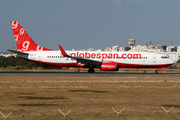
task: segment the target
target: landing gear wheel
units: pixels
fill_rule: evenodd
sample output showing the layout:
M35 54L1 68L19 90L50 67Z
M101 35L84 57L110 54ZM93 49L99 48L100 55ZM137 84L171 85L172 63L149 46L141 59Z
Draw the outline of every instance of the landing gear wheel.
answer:
M158 74L159 72L159 70L156 70L155 73Z
M88 73L94 73L96 71L92 68L91 67L88 71Z

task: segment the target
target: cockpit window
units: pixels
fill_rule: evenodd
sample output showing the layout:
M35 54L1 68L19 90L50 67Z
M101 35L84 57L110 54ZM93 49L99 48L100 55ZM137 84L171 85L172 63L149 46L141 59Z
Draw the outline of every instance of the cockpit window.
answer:
M161 56L161 58L166 59L170 57L167 56Z

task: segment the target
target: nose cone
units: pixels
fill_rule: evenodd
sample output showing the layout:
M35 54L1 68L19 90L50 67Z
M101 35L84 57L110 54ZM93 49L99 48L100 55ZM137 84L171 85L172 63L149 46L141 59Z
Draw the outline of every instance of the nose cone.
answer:
M173 64L175 63L174 60L169 59L168 62L168 63Z

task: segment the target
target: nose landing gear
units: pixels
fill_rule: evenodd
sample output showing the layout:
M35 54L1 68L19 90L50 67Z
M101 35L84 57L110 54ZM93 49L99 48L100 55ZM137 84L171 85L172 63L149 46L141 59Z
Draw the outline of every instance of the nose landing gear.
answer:
M162 68L156 68L158 69L154 72L157 74L160 72L158 71L164 69L164 67L160 67Z
M159 70L156 70L155 73L158 74L159 72Z

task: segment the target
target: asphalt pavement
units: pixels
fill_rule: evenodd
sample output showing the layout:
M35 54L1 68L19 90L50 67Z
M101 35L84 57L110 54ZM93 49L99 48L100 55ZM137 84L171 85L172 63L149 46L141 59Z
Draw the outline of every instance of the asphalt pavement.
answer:
M80 72L79 73L75 72L0 72L0 76L149 76L160 77L164 76L169 77L180 77L180 74L176 73L161 73L157 74L153 73L112 73L98 72L94 73Z

